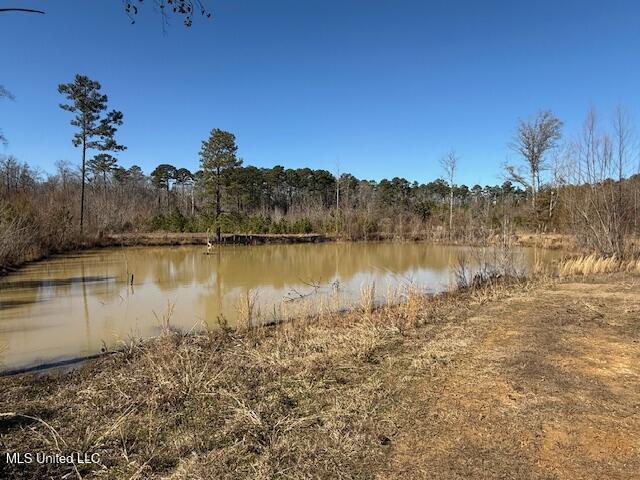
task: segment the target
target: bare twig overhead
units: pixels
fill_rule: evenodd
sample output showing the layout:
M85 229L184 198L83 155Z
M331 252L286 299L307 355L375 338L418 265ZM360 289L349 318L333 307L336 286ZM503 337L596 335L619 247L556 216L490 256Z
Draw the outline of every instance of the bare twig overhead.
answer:
M0 8L0 13L9 12L16 12L31 13L44 14L45 12L41 10L25 8Z

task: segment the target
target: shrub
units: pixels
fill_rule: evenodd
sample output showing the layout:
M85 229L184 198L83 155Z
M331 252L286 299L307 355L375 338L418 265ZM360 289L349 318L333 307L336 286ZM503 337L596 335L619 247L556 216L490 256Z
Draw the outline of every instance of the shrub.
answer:
M291 229L292 233L303 234L313 233L313 227L310 220L305 217L300 219L299 219L293 224Z

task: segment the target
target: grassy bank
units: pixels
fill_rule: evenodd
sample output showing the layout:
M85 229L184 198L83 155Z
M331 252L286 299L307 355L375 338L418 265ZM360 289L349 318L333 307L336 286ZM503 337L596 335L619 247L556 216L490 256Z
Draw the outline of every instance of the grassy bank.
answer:
M82 476L107 474L116 478L164 476L172 473L179 477L225 478L320 477L369 477L381 467L397 427L394 409L404 394L396 375L411 367L409 360L399 355L405 342L419 330L423 336L466 303L480 301L470 294L445 295L432 299L413 296L400 306L331 315L304 322L238 332L224 330L186 336L168 331L160 338L129 346L124 351L105 357L63 377L9 377L0 379L0 403L4 415L0 420L2 449L10 451L88 451L101 453L101 466L78 467ZM76 472L71 467L47 466L15 467L0 463L9 477L32 478Z
M61 377L20 376L0 379L0 450L5 451L87 452L100 454L100 464L72 466L0 464L0 476L8 478L81 477L100 478L423 478L426 471L433 478L631 478L640 466L636 439L640 438L640 421L631 415L640 398L640 371L636 361L640 336L638 276L618 273L612 276L490 286L429 298L410 295L398 306L324 316L315 320L241 332L221 331L184 336L167 330L162 337L129 347ZM616 454L607 454L605 443L616 441Z

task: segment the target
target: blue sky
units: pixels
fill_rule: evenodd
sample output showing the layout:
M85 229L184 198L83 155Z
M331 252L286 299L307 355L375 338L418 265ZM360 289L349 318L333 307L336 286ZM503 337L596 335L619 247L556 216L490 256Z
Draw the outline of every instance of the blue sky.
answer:
M80 152L72 146L68 112L61 111L57 84L71 80L76 72L100 80L113 108L123 110L125 122L117 138L129 148L118 157L124 166L138 164L147 172L160 162L197 169L200 143L215 126L235 133L244 162L259 166L312 167L348 171L363 179L399 176L423 182L441 175L438 159L452 147L461 155L458 182L471 185L500 182L501 163L514 157L507 146L519 117L526 117L541 109L551 109L565 122L567 135L577 131L588 108L595 105L607 120L615 106L622 103L637 120L640 107L640 2L580 0L499 1L253 0L204 0L214 14L214 20L195 19L194 27L185 30L176 19L165 32L147 0L135 25L131 25L118 0L0 0L0 6L34 6L47 10L46 15L0 14L0 83L13 92L17 100L0 102L0 125L10 142L0 153L10 154L50 172L58 159L78 163Z

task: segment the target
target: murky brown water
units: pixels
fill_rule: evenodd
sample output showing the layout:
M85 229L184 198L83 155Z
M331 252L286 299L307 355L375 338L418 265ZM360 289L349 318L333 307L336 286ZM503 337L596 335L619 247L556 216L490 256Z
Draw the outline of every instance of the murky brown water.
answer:
M30 265L16 273L0 279L0 370L20 368L95 354L104 346L110 349L133 338L153 336L158 333L170 302L173 306L170 326L184 330L218 326L218 318L225 318L231 325L246 314L247 297L254 299L253 316L264 321L293 317L324 309L347 308L359 303L363 287L374 284L376 302L397 298L398 291L410 285L430 292L441 291L449 286L460 254L468 248L416 243L327 243L322 244L242 246L222 246L215 255L205 255L201 246L121 248L97 250L59 257ZM545 264L561 255L555 252L520 249L518 260L524 268L531 266L538 256ZM130 286L131 273L135 279Z

